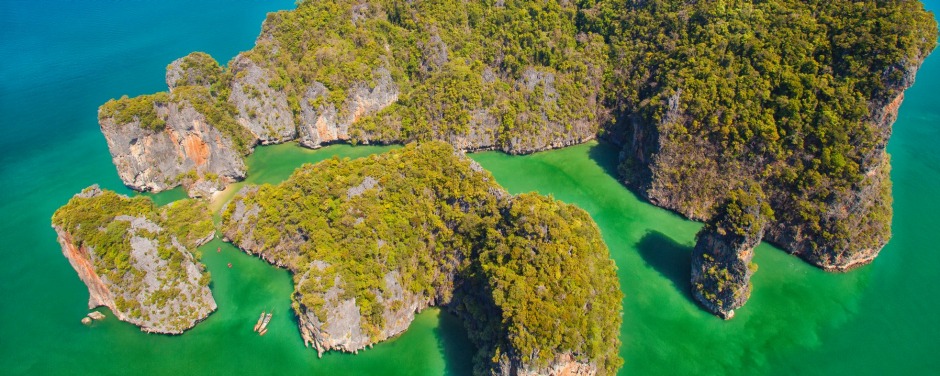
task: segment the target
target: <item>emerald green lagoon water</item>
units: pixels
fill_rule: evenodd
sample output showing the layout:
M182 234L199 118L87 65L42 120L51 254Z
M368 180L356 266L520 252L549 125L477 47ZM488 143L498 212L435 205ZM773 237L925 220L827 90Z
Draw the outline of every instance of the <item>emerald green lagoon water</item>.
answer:
M130 195L119 180L96 122L96 107L110 98L165 90L163 72L167 63L194 50L206 51L223 62L252 46L266 12L293 8L293 1L234 0L86 2L5 0L0 7L0 131L0 306L0 375L127 374L469 375L473 349L458 319L435 308L420 314L405 334L354 355L330 353L319 359L314 350L305 348L290 308L291 275L216 239L200 249L212 276L212 288L219 310L181 336L146 334L109 316L89 327L78 322L87 312L87 290L62 254L49 223L52 213L78 191L92 183ZM521 157L492 152L472 154L511 193L537 191L580 206L594 217L615 260L625 297L622 331L623 375L724 374L845 374L849 375L940 374L940 253L936 247L940 221L940 98L934 93L940 82L940 56L930 57L904 103L889 146L892 154L895 214L892 240L873 264L846 274L827 274L765 243L756 250L753 297L732 321L722 321L701 310L690 298L689 255L699 225L642 201L616 181L617 149L605 143L592 143ZM224 202L244 184L277 183L300 165L338 156L354 158L386 151L392 147L335 145L312 151L288 144L258 148L249 159L249 178L221 194L216 203ZM267 336L259 337L249 329L264 308L276 312ZM181 189L153 195L162 204L184 197ZM925 1L929 9L940 9L940 1Z

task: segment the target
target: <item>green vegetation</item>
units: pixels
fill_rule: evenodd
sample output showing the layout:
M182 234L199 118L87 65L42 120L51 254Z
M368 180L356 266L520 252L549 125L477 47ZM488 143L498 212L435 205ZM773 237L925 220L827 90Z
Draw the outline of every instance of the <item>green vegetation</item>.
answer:
M327 320L327 295L331 289L339 291L342 299L354 298L362 318L362 329L376 339L385 326L383 302L390 298L386 277L397 272L400 284L409 294L431 298L464 316L471 337L481 349L477 361L479 372L497 368L499 362L516 360L537 367L545 366L558 354L569 352L580 361L594 361L609 375L621 365L618 336L622 295L612 262L595 224L586 213L576 207L533 194L511 197L504 193L487 173L445 143L433 142L419 145L411 144L389 153L356 160L331 160L299 168L289 179L277 185L265 185L243 192L228 205L222 216L223 232L236 244L276 264L291 268L295 281L294 307L302 317L310 309L322 322Z
M774 219L774 212L767 203L766 198L758 186L752 185L748 190L736 189L729 193L727 202L721 206L714 218L708 222L702 231L712 231L723 236L733 236L739 238L758 239L762 236L766 224Z
M488 232L484 249L480 256L480 269L491 292L493 301L502 312L501 320L508 335L506 343L496 345L496 354L514 351L528 358L526 363L541 365L551 360L557 349L565 349L577 354L587 354L598 361L599 367L612 374L621 364L618 346L611 346L611 340L618 337L620 323L618 306L622 298L613 263L602 250L606 248L598 229L588 214L579 208L536 194L523 194L513 198L503 209L495 230Z
M126 95L117 100L112 99L102 105L99 111L99 121L106 118L113 118L117 124L127 124L139 121L141 128L156 132L162 131L166 125L166 117L157 113L157 106L164 105L168 102L168 96L166 92L161 92L150 95L144 95L132 98L128 98Z
M658 175L675 177L668 189L675 191L693 191L702 184L689 170L706 169L709 160L717 161L716 175L731 180L730 186L751 182L764 185L781 222L804 229L800 235L812 239L812 247L821 249L856 241L856 231L875 241L852 245L856 248L881 247L891 233L885 225L854 229L839 224L843 219L833 218L833 205L867 184L866 173L878 169L891 124L882 124L881 111L909 85L919 64L937 43L937 26L933 16L918 1L703 1L655 0L625 3L583 0L585 27L609 38L613 69L608 93L613 109L624 117L637 116L642 127L657 127L660 146L677 152L682 164L659 164ZM654 153L655 146L629 144L624 169L630 179L649 173L648 164L635 158L634 148ZM871 211L878 223L891 221L882 204L876 203ZM727 190L713 192L721 203Z
M793 0L684 2L679 0L542 2L518 1L301 1L295 10L269 14L260 39L247 56L272 75L269 87L285 93L297 125L304 105L319 111L333 105L342 113L351 88L364 84L375 87L387 71L399 91L397 102L379 113L361 118L348 130L353 141L397 142L447 140L463 147L495 147L517 154L591 136L597 131L610 135L646 134L636 141L624 136L627 148L622 169L628 182L645 190L653 179L678 196L673 208L705 219L715 214L712 205L726 201L729 190L754 182L765 188L780 222L801 228L801 234L814 239L811 249L855 242L856 232L865 239L859 248L876 247L890 236L888 226L872 225L852 230L832 216L832 203L844 201L869 183L864 177L878 166L888 134L882 110L908 86L919 63L936 45L937 29L934 19L917 1L797 1ZM193 53L181 60L176 99L184 97L235 142L239 152L249 153L255 140L233 120L234 109L227 101L232 75L204 53ZM165 93L106 102L100 114L122 123L137 120L147 129L160 130L165 124L151 105L167 101ZM890 220L890 207L875 203L863 215L875 224ZM307 98L308 89L321 83L328 91L322 96ZM657 177L651 177L652 154L669 154L655 168ZM609 124L609 112L622 121ZM631 127L651 128L637 133Z
M232 115L236 112L234 108L227 100L227 92L223 91L216 93L215 89L202 86L184 86L174 88L170 96L175 103L189 103L198 112L205 116L207 122L217 129L232 142L235 151L243 155L249 154L255 142L253 135L245 128L238 124Z
M216 84L223 82L223 68L208 54L201 52L193 52L179 60L179 75L173 84L172 87L187 86L201 86L210 87ZM167 67L168 72L175 70L172 64Z
M106 283L114 298L116 309L126 315L129 321L148 327L159 327L168 332L180 332L201 318L198 313L211 311L193 289L203 289L208 294L209 277L193 277L187 269L199 256L192 253L200 243L215 232L206 202L185 199L163 207L156 207L149 198L141 196L131 198L92 187L86 189L54 213L52 225L69 236L73 245L86 250L97 275ZM197 305L197 309L190 310L185 304ZM132 245L132 240L137 238L145 240ZM146 279L157 280L155 285ZM185 289L190 293L180 294ZM200 271L204 268L196 264Z
M295 10L269 14L256 46L245 55L270 75L269 88L285 93L295 124L299 124L305 106L320 112L333 105L345 119L350 96L357 87L385 85L389 76L398 90L396 102L380 112L359 118L348 130L353 143L446 140L464 148L493 147L515 153L529 152L600 134L625 142L623 178L660 204L709 221L705 228L728 240L752 239L773 223L768 238L822 266L854 259L852 253L880 249L890 236L890 182L884 149L901 91L910 85L921 61L937 44L937 24L920 2L875 0L848 1L734 0L692 2L677 0L617 1L334 1L301 1ZM404 286L413 294L470 297L457 310L488 323L470 330L488 360L499 362L508 351L542 365L555 348L607 357L606 328L593 327L593 319L573 318L538 304L512 305L558 286L544 283L539 291L499 284L499 280L526 281L556 274L525 267L544 262L542 253L518 253L541 240L511 233L541 234L505 221L520 198L504 200L491 193L496 184L483 175L468 172L465 160L439 166L454 157L442 147L428 145L356 162L330 161L300 170L288 182L244 194L238 203L262 210L252 215L253 227L244 229L234 205L225 214L226 231L235 242L248 245L296 273L295 308L311 310L325 321L323 291L338 288L360 306L364 331L377 337L385 325L382 307L386 273L399 271ZM167 122L157 114L160 104L188 102L247 155L256 140L234 120L235 110L228 100L234 75L203 53L184 57L173 92L108 101L99 115L159 132ZM529 205L568 219L578 217L548 202ZM579 330L580 338L548 331L542 321ZM592 238L567 219L556 231ZM380 189L365 188L363 194L347 195L343 190L372 180ZM454 275L487 294L480 295L452 286ZM722 292L729 270L708 269ZM244 93L255 100L265 91L246 84ZM324 86L324 95L308 98L310 88ZM604 367L617 368L613 355Z

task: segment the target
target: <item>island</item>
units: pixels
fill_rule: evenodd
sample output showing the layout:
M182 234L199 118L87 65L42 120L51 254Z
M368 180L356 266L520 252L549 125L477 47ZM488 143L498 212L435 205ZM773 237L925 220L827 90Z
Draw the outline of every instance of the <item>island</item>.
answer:
M253 49L237 55L224 67L206 54L196 52L172 62L167 69L167 92L109 101L99 108L99 121L121 179L132 189L157 192L181 185L194 197L206 197L245 176L244 158L258 145L292 142L312 148L335 142L380 144L443 141L460 151L497 150L520 155L601 138L622 146L618 178L649 202L705 224L694 247L689 289L704 309L728 319L750 296L754 246L765 240L826 271L843 272L872 262L891 237L891 168L886 147L899 107L923 60L937 45L937 22L919 1L852 1L806 2L793 0L689 2L676 0L622 1L518 1L406 2L382 0L299 1L297 9L269 14ZM335 268L328 260L309 260L296 264L266 247L276 244L307 244L291 227L271 224L262 235L228 234L238 245L302 276ZM320 312L306 321L308 343L328 349L340 346L317 336L330 311L308 301L298 313ZM351 351L384 336L387 325L377 312L360 326L363 340L339 348ZM263 197L269 187L243 194L239 202ZM459 291L436 286L419 297ZM445 281L467 282L455 273ZM364 291L357 303L373 302ZM229 217L226 226L240 222Z
M355 352L406 331L416 313L430 306L440 306L460 316L479 351L475 358L476 374L528 375L533 374L613 375L622 363L619 354L622 295L614 264L595 224L586 211L534 193L513 196L504 191L483 168L444 142L427 142L356 160L328 160L315 165L304 165L281 184L244 187L225 209L221 220L224 236L245 251L292 272L295 289L292 300L304 342L321 353L332 350Z
M412 143L390 152L354 160L333 159L299 168L288 179L276 185L246 186L227 204L222 214L221 231L226 241L294 274L292 302L304 343L321 353L334 350L354 353L404 332L419 312L431 306L442 307L463 319L469 337L479 350L475 358L476 374L525 375L614 375L623 362L619 355L623 295L613 261L594 221L582 209L533 192L514 196L502 189L488 172L446 142ZM64 253L90 291L89 307L106 306L119 318L150 332L180 334L217 308L208 287L211 276L198 261L196 247L215 237L215 230L205 200L182 200L157 208L148 197L129 198L94 186L82 191L56 212L52 220Z
M205 202L185 200L158 208L146 197L131 198L93 186L84 190L55 212L52 222L64 254L89 290L89 308L107 306L118 319L138 326L145 332L180 334L197 324L217 308L209 287L211 276L199 262L196 247L211 240L216 234Z
M651 202L707 224L698 237L692 261L693 294L708 310L728 319L749 297L752 249L763 239L827 271L846 271L872 262L891 237L892 200L889 157L885 149L906 89L912 85L918 68L937 43L937 23L918 1L817 1L775 0L757 2L737 1L686 2L678 1L649 1L623 8L616 2L597 2L588 14L593 31L622 37L613 41L610 65L618 67L609 89L616 95L613 109L621 121L611 128L610 137L624 145L620 170L623 182ZM737 304L721 298L725 291L737 291ZM711 270L718 279L698 273Z

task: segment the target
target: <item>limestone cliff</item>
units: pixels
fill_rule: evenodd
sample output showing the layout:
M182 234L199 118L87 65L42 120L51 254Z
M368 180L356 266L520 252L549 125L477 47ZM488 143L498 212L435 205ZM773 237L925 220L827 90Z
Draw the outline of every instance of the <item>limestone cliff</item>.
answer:
M444 308L464 319L473 340L481 348L476 360L480 372L510 375L573 372L577 374L606 374L619 367L617 332L619 326L620 292L612 264L596 227L584 211L535 195L510 196L495 184L487 172L445 143L435 142L405 147L379 156L350 161L331 160L299 169L286 181L276 186L248 187L239 192L223 212L222 232L239 248L293 272L295 289L292 299L304 342L321 353L328 351L356 352L404 332L417 313L433 305Z
M540 367L533 367L530 365L521 364L517 361L510 361L508 356L501 358L499 370L494 374L504 376L539 376L543 375L548 376L587 376L599 374L597 365L593 363L589 363L580 361L570 354L558 354L548 365Z
M307 88L300 103L301 113L301 123L299 129L299 141L301 145L312 148L316 148L323 144L338 141L350 140L349 127L363 117L373 115L389 106L397 100L399 95L399 88L393 81L389 71L383 67L379 67L373 74L375 81L371 86L365 82L357 82L347 89L347 96L340 110L335 105L329 102L330 91L320 82L315 82ZM369 142L370 134L363 134L362 141Z
M240 54L233 59L229 67L233 76L229 101L237 110L236 120L242 126L247 129L263 144L281 143L295 139L297 134L293 114L288 104L286 93L276 89L275 80L280 80L275 73L261 66L244 54Z
M717 221L732 192L759 185L775 215L761 230L743 238L723 236L720 227L707 227L699 236L694 264L695 280L702 283L702 273L716 266L730 272L739 298L722 297L721 283L706 283L697 298L724 305L708 309L721 312L744 303L750 247L765 239L827 271L843 271L871 262L890 239L891 207L890 165L885 149L905 90L911 86L919 66L936 45L936 22L920 3L902 2L871 4L829 2L821 4L782 0L742 4L742 12L723 12L721 3L673 3L677 11L641 3L616 17L626 32L665 36L649 43L615 45L611 63L622 68L614 73L614 101L620 121L607 135L624 145L620 169L625 182L651 202L696 220ZM756 33L753 38L738 39L742 33L717 26L734 23ZM878 26L860 26L859 19L877 19L884 25L893 25L890 33ZM648 19L667 20L662 23L646 23ZM788 9L783 14L769 9Z
M205 196L224 188L227 184L245 178L246 167L232 140L208 121L205 114L197 111L191 100L178 97L174 94L163 94L109 102L99 109L99 122L120 177L127 186L136 190L158 192L183 184L192 196ZM147 124L141 115L127 116L126 112L136 111L123 105L131 101L139 102L160 125L156 126Z
M382 293L377 296L376 303L382 307L381 315L385 325L376 333L368 333L363 330L362 313L354 298L344 298L343 281L336 277L331 287L324 292L312 292L325 302L322 307L316 308L302 305L298 306L304 314L300 318L300 329L305 344L316 349L319 355L332 350L356 353L360 350L403 333L414 319L415 314L422 311L432 305L433 298L422 296L406 290L401 286L400 275L396 270L386 274L383 280ZM310 283L309 274L300 278L299 283L303 285ZM318 265L311 268L326 267L326 265ZM317 285L324 282L317 280Z
M193 255L194 247L206 242L213 237L211 219L205 214L198 214L184 206L189 203L179 203L155 213L149 199L131 199L101 190L95 186L85 190L56 212L52 222L64 254L89 290L89 309L101 306L107 306L118 319L138 326L145 332L180 334L208 316L217 307L208 287L208 275ZM174 219L186 222L183 226L193 228L180 231ZM193 215L205 218L190 224Z

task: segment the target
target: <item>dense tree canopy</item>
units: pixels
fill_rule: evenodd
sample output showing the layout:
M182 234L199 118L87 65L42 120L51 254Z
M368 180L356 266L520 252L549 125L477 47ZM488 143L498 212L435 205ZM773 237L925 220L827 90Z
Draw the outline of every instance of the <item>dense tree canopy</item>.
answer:
M834 1L699 1L651 0L638 2L582 1L585 28L606 36L610 44L612 73L607 94L611 106L624 118L623 128L652 128L659 145L650 145L652 139L630 140L623 169L627 181L646 190L652 184L674 192L693 192L687 201L667 206L700 218L709 218L718 207L694 208L702 204L724 202L730 189L754 182L763 185L782 224L805 227L802 235L815 239L809 248L832 249L854 243L851 248L880 248L889 237L890 203L880 199L891 194L883 152L902 90L909 86L921 61L935 47L938 25L919 1L900 0ZM870 225L846 226L839 214L841 203L869 188L884 191L870 208L859 212ZM702 180L702 175L721 177Z
M433 298L441 305L449 306L466 319L471 338L481 347L477 362L481 370L496 367L503 355L535 367L545 366L559 354L570 354L611 373L622 363L618 355L621 297L616 270L595 224L583 210L534 193L510 197L480 167L445 143L429 142L358 160L330 160L302 167L283 183L248 189L230 203L223 214L223 230L233 242L293 271L296 285L294 309L312 309L324 322L324 293L338 283L345 296L355 298L365 330L377 334L383 326L382 294L387 293L389 272L396 272L402 285L412 293Z
M183 200L161 207L156 207L150 198L140 196L131 198L114 192L91 187L77 195L53 214L52 225L67 234L72 245L86 252L95 274L105 281L118 310L135 323L159 321L158 317L166 317L160 327L179 332L193 325L208 308L204 306L193 309L186 308L188 304L204 304L191 289L196 286L208 292L210 277L208 273L195 276L186 268L200 258L195 252L196 246L214 234L214 227L205 201ZM148 240L134 245L135 238Z

